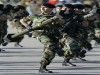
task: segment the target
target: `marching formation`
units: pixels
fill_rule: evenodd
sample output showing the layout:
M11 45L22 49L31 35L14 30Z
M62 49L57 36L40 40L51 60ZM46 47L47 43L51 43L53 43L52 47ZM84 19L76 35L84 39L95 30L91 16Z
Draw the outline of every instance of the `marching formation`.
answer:
M76 5L71 4L59 5L55 6L52 4L47 3L43 3L40 8L41 12L40 14L31 15L27 12L25 7L21 5L14 6L12 5L6 5L0 4L0 45L6 46L9 42L15 42L15 46L18 47L24 47L20 45L20 43L24 37L24 34L29 36L30 37L35 38L44 45L43 53L40 64L41 64L39 71L41 73L54 73L46 68L52 61L55 57L55 56L57 53L59 57L63 57L64 61L62 62L62 66L69 66L67 65L77 66L69 61L71 60L69 59L75 59L77 58L83 60L81 61L86 61L84 58L87 51L88 51L92 50L92 46L90 42L93 40L95 40L98 45L100 42L100 25L99 27L100 21L100 6L97 4L92 7L93 6L82 4L74 4ZM8 34L7 31L8 26L7 23L8 19L11 23L12 27L16 29L16 33L14 34ZM0 53L1 52L5 50L0 49Z

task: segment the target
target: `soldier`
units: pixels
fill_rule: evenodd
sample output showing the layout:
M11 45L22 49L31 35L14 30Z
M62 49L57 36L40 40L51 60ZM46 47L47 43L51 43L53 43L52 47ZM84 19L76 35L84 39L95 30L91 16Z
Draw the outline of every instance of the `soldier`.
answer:
M88 20L84 20L84 19L80 22L79 20L80 24L79 22L80 25L79 32L77 36L80 38L75 38L79 41L77 42L81 42L79 43L87 50L91 50L92 49L91 44L92 43L88 42L88 27L89 23ZM77 10L76 11L77 15L81 17L81 20L85 14L86 16L86 13L84 11L83 13L84 5L79 4L77 5L76 6ZM82 41L83 38L84 41ZM85 50L84 51L85 53ZM84 56L85 56L85 55L84 54Z
M7 24L8 20L11 21L13 20L11 19L13 19L11 14L12 14L14 7L12 5L8 4L9 5L4 5L3 10L7 17L7 21L5 22L6 26L8 26L8 22ZM5 46L9 43L4 39L3 39L4 40L2 44L4 46ZM7 36L3 37L5 38Z
M67 66L68 64L68 63L72 65L72 66L76 66L76 65L71 63L70 61L69 63L70 59L72 59L74 57L83 58L85 55L86 51L81 49L85 46L83 46L83 42L82 41L81 43L82 39L86 40L85 37L87 36L84 36L88 33L83 34L83 32L81 32L81 30L84 26L85 27L82 23L85 23L83 17L83 13L82 15L80 14L84 12L81 11L83 10L83 6L80 7L80 5L78 5L79 9L76 10L78 11L75 11L72 9L69 10L68 6L67 9L66 13L70 12L69 13L68 16L66 15L64 16L67 16L66 19L67 19L65 24L63 32L66 33L62 36L64 37L60 40L64 41L63 44L64 44L64 48L63 48L65 52L64 54L66 55L64 59L64 63L63 61L62 65ZM69 5L67 5L71 7L73 6ZM67 17L69 16L69 18ZM86 23L85 25L87 25ZM80 39L81 37L81 41Z
M12 27L16 28L17 32L18 33L24 30L26 27L24 26L20 23L20 19L22 19L24 17L28 16L29 14L25 9L25 7L21 5L18 5L14 7L14 12L13 16ZM25 36L20 36L20 39L16 41L18 42L15 43L15 47L24 47L19 44L22 40L24 37Z
M55 20L48 24L44 27L33 31L33 34L37 39L38 40L44 45L44 51L42 52L44 52L42 57L41 60L40 64L41 64L39 71L41 73L52 73L52 71L48 71L50 70L46 69L47 65L49 65L52 61L55 56L55 52L56 53L60 56L63 56L63 50L60 50L59 43L57 42L59 42L57 38L55 37L59 35L59 33L58 29L60 25L60 24L58 23L62 21L58 21L59 19L56 21ZM33 18L33 23L35 26L39 26L40 25L41 27L41 22L42 22L55 16L55 15L52 10L54 10L52 9L56 7L55 6L51 4L47 3L44 3L41 7L41 14L35 16L37 17L34 19ZM21 23L25 25L23 26L28 26L27 23L24 22L24 18L22 21L21 19Z
M61 34L62 32L62 38L60 40L60 44L62 47L64 51L64 60L62 64L63 66L67 66L69 64L73 66L77 66L76 65L71 63L70 60L71 59L72 59L77 49L78 51L79 49L77 41L72 37L75 35L75 34L77 30L76 30L78 27L78 25L76 25L76 17L74 20L74 13L75 15L74 6L71 4L65 4L66 7L65 10L66 8L65 13L67 15L61 15L66 17L64 17L65 19L65 23L66 24L62 25Z
M100 21L100 7L97 8L97 13L96 14L94 23L95 27L95 36L100 39L100 25L99 27ZM100 40L95 41L99 44L100 44Z
M3 10L4 5L0 4L0 45L5 41L3 39L4 37L7 33L7 27L8 29L7 22L7 16L4 9ZM2 52L1 48L0 51L1 52Z

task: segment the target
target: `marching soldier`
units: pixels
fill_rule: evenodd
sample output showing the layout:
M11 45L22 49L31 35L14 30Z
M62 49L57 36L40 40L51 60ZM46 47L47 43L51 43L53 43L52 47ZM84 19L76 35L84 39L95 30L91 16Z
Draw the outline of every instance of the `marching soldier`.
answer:
M55 20L48 24L46 26L39 29L33 31L33 35L38 39L36 40L39 40L44 46L43 56L42 56L40 64L41 64L39 71L41 73L52 73L52 71L48 71L50 70L46 69L47 65L49 65L52 61L55 56L55 54L56 52L59 56L63 56L63 50L61 50L59 46L59 42L56 36L60 35L59 34L58 29L60 25L60 23L58 23L62 21L58 21L60 19L57 19L57 22L56 20ZM36 18L33 19L33 24L36 26L41 26L41 24L42 22L55 16L55 15L52 10L54 10L52 9L56 7L53 5L48 3L44 3L41 7L41 13L40 14L35 16ZM24 20L20 20L22 21L22 25L23 24L26 26L28 26L27 23L24 22Z
M20 23L20 19L22 19L24 17L28 16L29 14L25 9L25 7L21 5L18 5L14 7L14 11L12 24L13 28L16 28L17 32L18 33L24 30L26 27L24 26ZM24 37L25 36L20 36L20 39L16 41L18 42L15 43L15 47L24 47L19 44L22 40Z
M8 29L7 22L7 13L6 15L4 8L3 10L4 5L0 4L0 45L4 42L4 38L3 40L4 37L7 33L7 27ZM0 51L1 52L2 52L1 48Z
M64 27L64 28L63 32L66 34L64 34L62 39L61 40L65 42L63 42L64 46L63 48L65 52L64 55L65 53L64 63L63 61L62 65L67 66L68 64L68 63L72 65L72 66L76 66L76 65L71 63L70 60L71 59L74 57L82 58L86 56L85 55L86 51L81 49L84 47L82 39L83 41L83 39L86 40L87 43L87 34L86 30L82 29L86 27L88 23L84 21L86 20L83 19L83 13L82 15L83 12L82 11L84 7L83 5L77 5L78 10L77 8L75 12L74 10L74 6L70 4L67 4L69 5L65 5L67 6L67 10L66 13L69 13L68 16L66 15L64 15L68 17L65 18L67 18L66 23ZM70 6L71 9L69 9Z
M64 60L62 64L64 66L68 66L69 64L73 66L77 66L76 65L71 63L70 60L71 59L73 58L77 50L80 50L80 46L79 48L78 43L74 38L74 37L77 31L77 28L79 28L77 22L76 23L76 18L74 18L75 11L74 10L74 6L71 4L67 4L64 6L66 6L65 10L66 8L65 13L67 14L63 16L65 16L65 23L66 24L62 25L62 29L61 34L62 32L62 38L60 40L60 44L62 47L64 51Z

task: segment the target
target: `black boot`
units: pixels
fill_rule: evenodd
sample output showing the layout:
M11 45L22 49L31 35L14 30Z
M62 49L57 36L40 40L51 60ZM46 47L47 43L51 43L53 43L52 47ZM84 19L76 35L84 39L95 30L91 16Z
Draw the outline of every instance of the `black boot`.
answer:
M64 58L64 60L62 64L62 66L69 66L66 61L66 58Z
M71 63L70 61L69 63L70 59L71 58L65 58L63 63L61 64L64 66L71 66L69 65L73 66L77 66L76 65Z
M41 65L40 69L39 70L40 73L53 73L53 72L48 70L47 68L46 70L46 65Z
M3 41L2 46L7 46L8 42L4 42Z
M24 37L21 37L21 38L17 40L14 46L17 47L23 47L23 46L19 44L22 40Z
M17 47L22 47L24 46L20 45L17 41L14 46Z

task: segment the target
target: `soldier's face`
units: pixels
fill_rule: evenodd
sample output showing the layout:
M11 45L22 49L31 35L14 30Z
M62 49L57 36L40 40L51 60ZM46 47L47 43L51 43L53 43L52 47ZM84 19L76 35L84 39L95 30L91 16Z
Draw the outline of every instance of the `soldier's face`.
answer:
M44 13L51 13L53 9L51 8L47 8L49 7L42 6L41 8L41 12Z
M56 7L56 11L59 12L62 8L63 7Z

